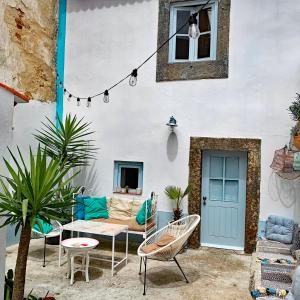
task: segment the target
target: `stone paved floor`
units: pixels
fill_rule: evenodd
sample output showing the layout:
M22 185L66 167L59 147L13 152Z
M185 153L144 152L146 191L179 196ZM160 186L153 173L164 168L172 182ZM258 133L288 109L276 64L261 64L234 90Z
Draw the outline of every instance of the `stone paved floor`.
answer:
M251 299L248 289L249 281L250 256L238 254L232 251L211 249L190 250L177 256L190 281L189 285L185 283L175 263L165 263L154 261L149 261L147 295L143 298L142 293L143 279L138 275L139 259L136 254L136 245L131 245L128 265L121 268L112 279L110 275L110 264L93 260L90 264L99 268L90 267L90 282L86 283L80 273L76 273L74 286L70 286L65 276L66 272L66 263L58 269L58 246L48 246L47 257L47 266L42 268L43 240L32 240L29 255L26 288L27 292L33 289L33 294L42 296L48 291L59 300L67 300L125 299L180 299L191 300L195 299L212 300L242 300ZM13 268L16 260L17 246L12 246L7 249L7 268ZM96 254L108 255L108 246L101 242ZM123 245L117 243L118 252Z

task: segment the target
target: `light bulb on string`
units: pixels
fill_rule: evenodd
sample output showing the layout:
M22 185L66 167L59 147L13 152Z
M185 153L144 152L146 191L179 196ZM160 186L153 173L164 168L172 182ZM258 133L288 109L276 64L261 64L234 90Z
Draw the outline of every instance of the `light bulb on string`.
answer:
M104 103L108 103L109 101L109 94L108 90L105 90L104 93L103 101Z
M77 98L77 106L80 106L80 98Z
M87 102L87 107L90 108L91 106L91 97L88 97Z
M137 74L138 76L137 71L137 69L134 69L131 74L129 81L129 85L131 86L135 86L137 83Z
M69 94L68 99L68 101L71 101L72 95L73 94Z
M200 30L198 24L197 17L197 13L195 13L191 15L189 19L189 28L188 33L190 38L197 39L200 35Z

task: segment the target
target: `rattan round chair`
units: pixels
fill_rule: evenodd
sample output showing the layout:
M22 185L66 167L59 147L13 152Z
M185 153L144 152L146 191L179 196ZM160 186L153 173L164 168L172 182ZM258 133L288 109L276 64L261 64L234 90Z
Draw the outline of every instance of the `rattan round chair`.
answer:
M187 283L188 283L188 279L177 261L176 256L184 247L188 239L193 232L200 221L200 215L190 215L168 225L158 231L145 240L138 248L137 252L141 259L140 262L140 270L139 275L141 275L142 262L144 262L144 291L143 295L147 294L146 293L146 282L147 260L150 259L162 261L166 261L175 262L179 268ZM170 240L164 244L163 240L165 241Z

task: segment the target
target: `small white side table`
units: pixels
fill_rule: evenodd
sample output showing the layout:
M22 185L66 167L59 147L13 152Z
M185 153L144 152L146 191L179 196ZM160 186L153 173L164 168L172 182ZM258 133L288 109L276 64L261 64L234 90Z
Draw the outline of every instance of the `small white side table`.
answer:
M89 267L89 251L94 248L100 243L96 240L91 238L82 238L78 237L80 238L73 238L67 239L61 242L62 246L67 249L68 263L68 269L67 278L71 278L70 280L70 284L73 285L74 281L74 273L78 271L85 273L86 282L89 282L89 275L88 271ZM75 265L74 260L76 256L82 256L82 263L81 267L75 269Z

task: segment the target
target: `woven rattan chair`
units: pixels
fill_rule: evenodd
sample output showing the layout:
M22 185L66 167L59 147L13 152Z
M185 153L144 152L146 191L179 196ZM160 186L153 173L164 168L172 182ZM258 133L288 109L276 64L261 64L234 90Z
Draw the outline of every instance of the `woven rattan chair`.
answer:
M62 226L60 222L56 221L51 221L51 224L53 227L52 231L46 234L39 231L33 228L32 231L32 238L44 238L44 243L43 262L43 267L45 267L46 246L46 242L47 238L56 237L61 236L62 228ZM61 241L59 241L59 264L60 266L61 252Z
M150 259L162 261L166 261L175 262L179 268L187 283L188 283L188 279L183 271L176 258L176 255L182 250L188 239L193 232L200 221L200 215L190 215L168 225L158 231L145 240L139 247L137 252L141 259L140 262L140 270L139 275L141 275L142 262L144 262L144 291L143 295L147 294L146 293L146 282L147 260ZM160 241L167 236L173 240L165 245L161 246L157 246L157 244L161 244ZM146 247L147 247L150 252L146 251ZM153 251L150 250L153 248Z

